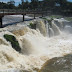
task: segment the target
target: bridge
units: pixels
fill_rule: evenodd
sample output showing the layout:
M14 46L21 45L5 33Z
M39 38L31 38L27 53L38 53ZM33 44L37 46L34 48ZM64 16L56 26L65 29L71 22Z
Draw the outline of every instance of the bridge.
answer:
M43 18L44 13L45 14L50 12L49 11L45 11L37 10L18 10L10 9L12 10L8 9L0 9L0 28L4 27L3 26L2 22L2 18L6 15L23 15L23 22L25 19L25 15L28 14L34 14L34 20L35 18L36 13L37 14L41 14Z

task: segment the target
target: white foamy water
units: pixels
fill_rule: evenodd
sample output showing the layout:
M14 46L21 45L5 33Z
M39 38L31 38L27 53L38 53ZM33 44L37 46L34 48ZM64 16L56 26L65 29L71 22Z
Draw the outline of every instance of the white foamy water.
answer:
M22 22L23 20L23 15L7 15L3 17L3 25L8 24L10 25L15 23L18 22ZM34 18L26 15L25 16L25 20L29 20Z
M72 34L68 32L66 34L66 30L71 31L67 29L71 28L66 26L65 25L64 31L60 31L59 27L53 22L52 23L52 28L50 28L50 32L52 36L49 38L47 34L48 27L47 28L46 30L45 25L42 19L42 21L39 20L37 23L36 30L32 29L29 28L29 27L22 25L18 24L6 27L2 29L0 29L0 72L23 72L21 71L26 72L38 72L38 71L46 61L54 57L59 57L67 54L72 53ZM11 43L5 39L4 39L3 35L6 34L7 34L15 36L18 41L21 48L21 53L17 52L16 50L12 48Z

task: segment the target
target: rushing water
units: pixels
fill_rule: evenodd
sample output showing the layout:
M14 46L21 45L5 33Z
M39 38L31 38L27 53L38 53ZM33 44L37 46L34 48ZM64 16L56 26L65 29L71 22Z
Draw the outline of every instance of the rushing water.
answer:
M46 61L51 59L55 57L61 57L61 56L63 57L64 55L72 53L72 35L71 33L72 27L69 25L70 26L66 25L65 24L63 28L63 20L58 19L58 22L55 22L55 20L52 21L52 27L49 27L48 22L46 22L46 25L43 20L39 19L38 21L38 19L35 21L34 20L33 23L35 22L36 23L36 30L34 29L29 28L29 27L22 24L18 24L10 26L8 26L4 28L0 29L0 72L38 72ZM21 52L20 53L18 52L13 48L12 47L11 43L4 38L4 34L6 34L14 36L17 40L18 41L21 48ZM61 24L62 25L57 25L57 23ZM64 21L66 22L65 19ZM47 70L46 72L48 72ZM70 70L69 72L71 72Z

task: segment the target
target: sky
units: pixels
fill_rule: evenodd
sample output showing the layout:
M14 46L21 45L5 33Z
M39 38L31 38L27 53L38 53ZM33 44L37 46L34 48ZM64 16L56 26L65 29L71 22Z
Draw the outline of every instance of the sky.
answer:
M11 0L9 0L0 0L0 2L7 2ZM21 0L13 0L16 2L21 2ZM30 1L32 0L27 0ZM24 0L24 1L25 1L26 0Z
M20 2L21 4L21 0L14 0L15 2L16 7ZM11 0L0 0L0 2L4 2L6 3ZM30 0L29 0L27 1L32 1ZM26 0L24 0L24 1L25 1Z
M67 0L70 1L72 2L72 0Z
M14 0L15 2L16 7L20 2L21 4L21 0ZM0 0L0 2L5 2L5 3L11 0ZM72 0L67 0L71 2L72 2ZM30 1L32 0L27 0Z
M19 5L17 4L21 3L21 0L13 0L15 1L15 5ZM11 0L0 0L0 2L4 2L6 3Z

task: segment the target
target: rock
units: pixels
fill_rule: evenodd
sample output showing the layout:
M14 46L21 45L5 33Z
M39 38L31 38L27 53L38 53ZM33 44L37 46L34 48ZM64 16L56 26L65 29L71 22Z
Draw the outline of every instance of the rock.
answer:
M36 29L36 24L30 23L30 28L35 29Z
M11 35L5 34L4 37L7 41L11 42L12 47L17 51L20 52L21 50L21 49L18 42L15 37Z
M67 55L63 57L56 57L47 61L43 66L40 71L39 69L39 72L72 72L72 54L68 54L70 55Z

